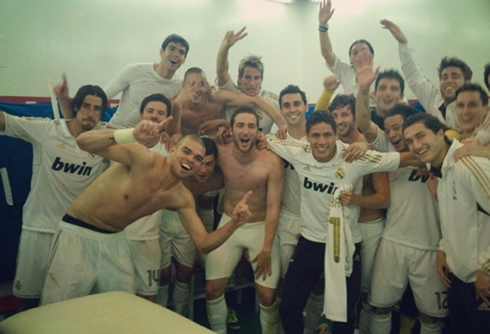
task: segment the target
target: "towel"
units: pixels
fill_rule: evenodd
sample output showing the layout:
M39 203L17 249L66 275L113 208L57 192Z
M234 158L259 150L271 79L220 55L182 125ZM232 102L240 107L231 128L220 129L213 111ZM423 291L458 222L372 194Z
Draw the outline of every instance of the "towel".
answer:
M353 265L353 255L355 251L355 245L353 241L350 226L345 220L349 215L349 209L342 207L339 197L342 191L352 191L352 184L344 184L336 190L333 196L329 217L328 230L328 234L325 253L325 291L324 314L329 320L341 322L347 322L347 296L346 277L352 275Z

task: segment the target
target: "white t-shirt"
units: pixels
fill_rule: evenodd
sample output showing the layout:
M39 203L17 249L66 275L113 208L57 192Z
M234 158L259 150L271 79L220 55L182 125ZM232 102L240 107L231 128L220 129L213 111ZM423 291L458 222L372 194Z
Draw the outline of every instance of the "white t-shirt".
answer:
M426 183L427 177L417 176L418 168L412 167L403 167L394 172L390 172L389 176L391 199L391 203L386 215L386 225L383 234L383 238L401 244L419 249L430 250L437 250L441 236L438 210L437 203L430 193ZM384 132L378 128L378 136L371 146L382 152L396 152L395 148L388 140Z
M33 172L31 182L31 189L23 209L23 229L34 231L54 233L63 215L71 204L87 186L99 176L108 166L101 157L84 151L78 147L76 140L69 131L65 120L54 120L47 118L19 117L6 114L6 130L2 134L22 139L31 143L33 150Z
M266 134L271 132L271 129L274 123L274 121L264 112L258 108L254 108L258 115L259 119L259 130ZM279 108L278 95L271 92L264 90L259 91L259 96L266 100L270 104L275 108L279 114ZM233 91L240 92L240 91L230 79L226 84L220 87L220 89L225 89ZM233 114L237 108L231 107L225 109L225 119L230 121Z
M309 144L296 141L278 139L269 133L266 137L270 149L284 159L288 160L294 167L299 176L301 192L301 235L310 241L326 243L327 238L328 222L332 198L336 189L344 184L352 184L355 194L361 194L362 188L362 176L371 173L385 171L394 171L398 168L400 161L400 156L397 152L387 153L381 153L374 151L369 151L358 160L347 164L341 157L342 151L349 146L341 141L336 141L336 151L334 157L328 162L322 163L315 160ZM352 205L343 208L349 212L347 218L351 230L354 243L360 242L362 238L358 225L360 206Z
M171 80L163 78L154 70L154 63L137 63L126 66L104 89L107 96L110 99L122 92L118 109L110 121L111 124L115 124L124 127L134 127L140 120L140 106L143 99L152 94L160 93L166 96L170 100L177 96L181 89L181 80L178 76L174 76Z
M476 273L481 267L482 263L490 260L490 160L479 157L465 157L456 162L454 158L454 151L463 145L454 139L444 159L441 170L442 176L439 180L437 192L441 220L442 238L439 248L445 252L447 262L453 273L464 282L470 283L476 281ZM479 209L479 205L486 213Z

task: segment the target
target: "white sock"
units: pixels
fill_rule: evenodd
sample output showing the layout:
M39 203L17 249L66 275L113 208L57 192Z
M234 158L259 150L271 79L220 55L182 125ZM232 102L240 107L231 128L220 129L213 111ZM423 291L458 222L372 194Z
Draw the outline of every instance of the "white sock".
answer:
M276 300L271 306L267 307L259 303L260 309L260 322L262 330L262 334L275 334L278 332L279 324L279 317L278 304Z
M323 305L324 295L316 295L311 293L307 301L305 308L306 313L305 330L304 334L317 333L316 326L317 328L321 314L323 310Z
M189 284L176 281L175 282L173 293L173 297L174 311L179 314L185 317L188 317L189 309L190 295Z
M391 331L391 317L392 319L391 311L389 314L381 315L377 315L373 312L372 311L370 328L372 334L389 334Z
M210 324L211 329L215 332L221 334L226 334L226 326L227 316L228 312L224 295L216 299L212 300L206 300L206 305L208 320Z
M167 284L168 285L160 286L159 286L157 295L156 299L156 303L164 307L167 307L169 285Z
M442 322L440 321L438 321L434 323L425 323L421 321L420 320L421 325L420 332L420 334L439 334L443 331L441 330Z
M359 334L369 334L370 332L371 315L372 313L371 306L366 302L362 302L362 308L360 313L359 324Z

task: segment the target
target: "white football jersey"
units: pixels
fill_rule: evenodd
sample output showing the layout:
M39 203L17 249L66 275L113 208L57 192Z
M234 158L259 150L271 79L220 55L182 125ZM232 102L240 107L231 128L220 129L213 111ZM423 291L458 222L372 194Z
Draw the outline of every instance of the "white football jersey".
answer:
M269 133L266 137L270 149L283 158L292 163L299 177L301 192L301 232L303 236L311 241L325 243L327 239L328 221L333 194L337 188L345 184L352 184L355 194L361 194L362 186L362 176L374 172L393 171L398 168L401 156L397 153L381 153L374 151L369 151L358 160L347 164L341 157L342 151L349 146L341 141L336 141L336 151L334 156L330 161L323 163L317 161L313 156L309 144L296 141L278 139ZM360 207L356 205L344 206L344 212L348 212L346 218L352 231L353 241L356 243L361 241L362 237L357 223L360 211Z
M54 233L62 217L75 198L107 168L108 164L104 162L102 157L84 151L78 147L76 140L69 131L65 120L54 120L47 118L19 117L6 114L6 129L3 134L30 142L33 149L33 170L31 182L31 189L23 209L23 228L29 230Z
M431 250L437 250L441 235L438 210L436 201L430 193L426 183L428 176L417 176L418 168L414 167L403 167L394 172L390 172L389 176L391 199L391 204L387 211L385 228L383 233L383 237L393 242L420 249ZM384 132L378 128L378 137L371 145L376 149L382 152L396 152L396 150L388 140Z

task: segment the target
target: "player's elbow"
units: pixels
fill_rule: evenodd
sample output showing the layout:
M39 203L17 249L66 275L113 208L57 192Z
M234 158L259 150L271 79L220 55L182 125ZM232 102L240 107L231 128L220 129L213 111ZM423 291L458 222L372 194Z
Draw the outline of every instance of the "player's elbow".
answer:
M83 132L85 133L81 133L76 139L76 142L80 149L81 148L83 150L88 151L89 147L89 142L90 142L89 138L90 138L89 134L87 132Z

